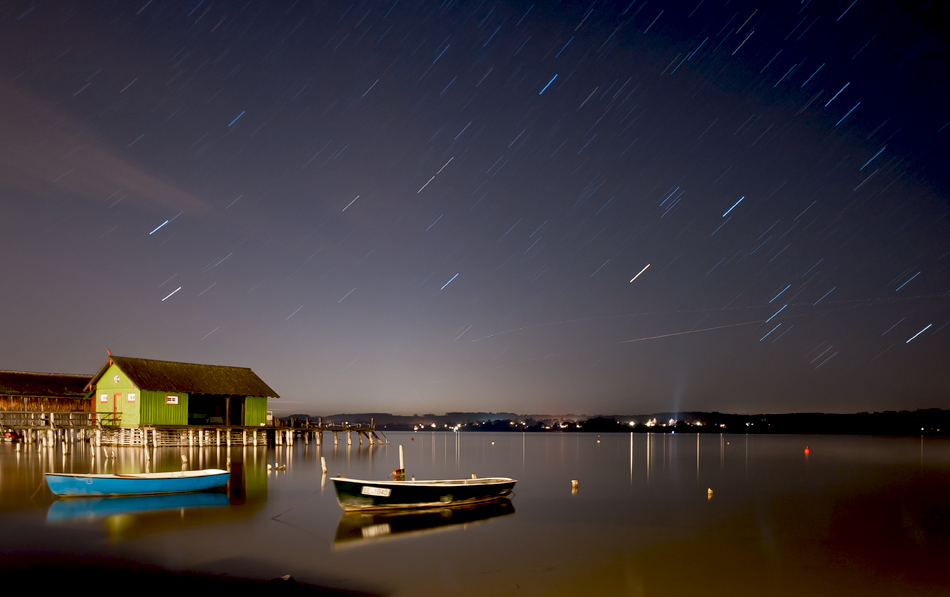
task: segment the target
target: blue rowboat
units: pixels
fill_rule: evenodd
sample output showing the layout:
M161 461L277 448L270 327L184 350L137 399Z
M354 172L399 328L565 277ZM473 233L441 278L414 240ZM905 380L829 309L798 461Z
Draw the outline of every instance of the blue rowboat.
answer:
M225 485L229 479L229 472L219 469L203 469L205 470L152 473L120 474L86 474L46 473L45 478L50 490L58 496L70 497L77 496L105 496L159 494L200 491Z
M332 479L340 506L346 511L371 510L402 508L429 508L443 506L481 503L509 496L517 480L509 478L495 477L449 480L397 480L373 481L350 479L337 476Z

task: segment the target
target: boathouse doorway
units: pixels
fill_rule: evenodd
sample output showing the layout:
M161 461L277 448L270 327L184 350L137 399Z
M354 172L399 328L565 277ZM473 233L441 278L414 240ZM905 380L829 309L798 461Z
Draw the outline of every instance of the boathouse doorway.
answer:
M239 426L244 424L244 396L194 393L189 395L189 402L188 425L235 425Z

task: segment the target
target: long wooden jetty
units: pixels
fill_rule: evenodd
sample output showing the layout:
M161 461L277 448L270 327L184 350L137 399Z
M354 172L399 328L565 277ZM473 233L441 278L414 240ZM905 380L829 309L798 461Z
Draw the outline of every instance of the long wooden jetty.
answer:
M344 425L324 424L322 417L316 421L291 419L290 421L273 420L273 424L256 426L224 425L142 425L134 427L121 427L119 417L109 413L41 411L0 411L0 430L12 429L19 434L24 442L51 445L56 442L92 441L97 446L103 445L152 447L242 445L246 446L285 445L289 446L301 440L308 444L312 441L321 447L324 432L333 433L333 446L339 445L339 435L344 434L347 447L353 444L352 434L356 433L359 446L363 445L364 437L369 445L388 442L377 434L374 421L369 424Z

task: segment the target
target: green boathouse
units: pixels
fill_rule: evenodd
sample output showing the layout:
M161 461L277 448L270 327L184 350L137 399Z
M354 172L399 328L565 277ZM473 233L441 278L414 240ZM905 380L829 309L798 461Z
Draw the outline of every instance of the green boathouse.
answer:
M101 420L121 428L141 428L162 426L245 427L257 427L266 423L267 399L280 397L249 368L186 363L116 356L110 354L108 360L92 378L86 387L95 401L94 410Z

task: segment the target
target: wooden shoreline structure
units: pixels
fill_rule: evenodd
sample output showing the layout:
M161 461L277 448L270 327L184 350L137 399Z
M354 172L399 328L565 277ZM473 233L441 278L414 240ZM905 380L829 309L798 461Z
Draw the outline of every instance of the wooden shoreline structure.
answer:
M371 445L386 441L376 433L374 421L364 424L324 425L322 418L314 422L309 419L284 421L274 418L267 408L269 400L280 396L249 368L198 364L117 356L108 351L108 358L96 374L88 375L0 371L0 434L11 428L28 443L42 443L50 446L61 440L65 451L69 442L89 441L98 446L242 446L291 445L299 440L323 445L323 432L333 432L333 446L338 445L343 432L347 446L352 445L354 431L361 447L365 438Z
M21 437L24 443L39 443L50 446L57 442L72 443L86 440L98 446L176 447L185 446L205 447L216 446L252 446L281 445L291 446L299 440L308 445L312 440L318 446L323 446L323 433L333 433L333 446L338 446L342 433L346 446L352 446L355 432L359 446L363 446L364 438L370 446L389 442L377 433L374 421L367 425L346 425L324 424L321 417L316 423L308 420L284 422L275 419L276 424L252 426L230 425L142 425L135 427L121 427L115 419L102 413L41 411L0 411L0 429L14 429Z

